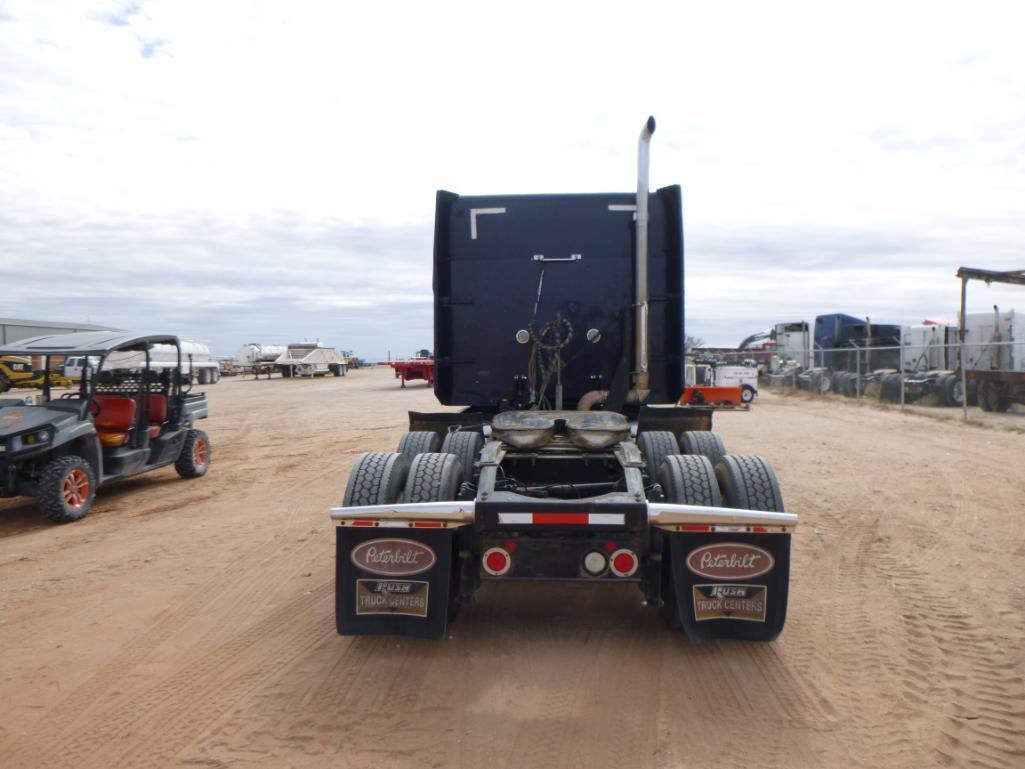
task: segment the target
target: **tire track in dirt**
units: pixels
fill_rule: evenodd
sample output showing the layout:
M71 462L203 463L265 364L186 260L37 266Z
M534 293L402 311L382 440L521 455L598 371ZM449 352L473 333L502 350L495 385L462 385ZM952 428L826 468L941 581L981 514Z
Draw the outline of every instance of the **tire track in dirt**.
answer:
M250 615L254 599L266 593L266 589L261 582L245 578L252 570L266 568L279 554L281 543L279 537L274 537L253 551L237 557L223 572L191 591L143 634L125 645L111 661L51 710L48 719L32 732L26 742L52 741L52 727L49 722L55 720L65 726L62 734L67 734L67 727L92 717L91 708L125 678L131 676L134 670L148 661L160 647L165 645L199 617L213 612L220 603L228 603L231 608L220 614L216 632L229 632ZM279 564L287 570L294 570L294 564L286 560Z
M210 726L211 721L268 678L284 670L313 645L321 643L333 628L309 620L317 603L331 600L333 583L323 583L305 595L220 644L205 644L176 660L174 670L152 686L144 685L108 709L94 708L89 722L38 760L34 766L76 769L115 769L119 767L167 767L170 759ZM144 739L124 744L124 734L145 735Z
M893 581L902 604L903 631L910 659L917 664L926 664L932 672L928 702L941 711L934 724L943 739L934 750L939 761L947 765L967 764L995 769L1025 763L1025 683L1017 673L1024 666L1021 645L1000 646L992 636L992 623L980 624L961 608L949 594L934 587L933 577L910 563L884 556L879 564Z
M903 769L924 764L1016 768L1023 762L1022 638L1022 518L1017 511L1023 485L989 459L1021 455L1017 436L828 403L777 407L769 397L751 414L722 416L732 449L765 454L778 465L788 506L803 516L795 539L790 619L779 641L766 645L717 642L693 645L665 627L632 586L486 585L440 643L402 638L339 638L333 629L333 545L325 508L340 498L347 468L360 451L395 447L407 409L430 409L428 390L393 391L389 376L335 382L269 382L225 388L210 429L217 455L214 471L194 488L157 478L112 491L111 509L68 530L26 529L3 572L17 585L0 607L0 634L10 639L15 622L59 642L56 615L88 647L90 628L125 590L151 590L167 603L147 624L124 611L92 646L87 671L64 696L32 697L29 687L55 684L37 665L71 673L66 651L7 644L18 678L0 684L18 702L3 709L0 760L16 769L80 766L84 769L186 766L406 769L410 766L552 768L616 765L676 769L680 766ZM170 491L189 501L178 519L153 514ZM73 592L52 587L57 566L78 570ZM155 551L161 558L144 569L126 568ZM166 587L185 568L184 586Z

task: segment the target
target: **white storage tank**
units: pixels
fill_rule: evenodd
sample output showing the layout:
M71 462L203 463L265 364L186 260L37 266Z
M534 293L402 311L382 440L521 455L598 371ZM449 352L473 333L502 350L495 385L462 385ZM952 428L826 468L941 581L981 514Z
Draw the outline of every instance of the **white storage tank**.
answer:
M287 351L286 345L270 345L254 343L247 343L237 352L234 358L235 364L240 367L250 367L262 363L272 363Z

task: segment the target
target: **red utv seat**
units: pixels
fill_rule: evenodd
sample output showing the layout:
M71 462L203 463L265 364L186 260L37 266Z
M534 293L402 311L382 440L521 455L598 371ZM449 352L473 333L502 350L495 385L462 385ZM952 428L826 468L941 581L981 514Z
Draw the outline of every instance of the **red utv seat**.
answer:
M149 421L152 423L162 423L166 421L168 408L167 400L167 396L162 394L150 394L148 397Z
M149 421L148 432L150 438L156 438L160 433L162 429L162 425L167 419L167 396L163 394L150 394L148 397L148 417Z
M90 406L90 410L93 414L98 437L102 445L106 447L114 447L123 446L128 442L130 431L134 425L136 409L136 401L131 398L115 395L95 395Z

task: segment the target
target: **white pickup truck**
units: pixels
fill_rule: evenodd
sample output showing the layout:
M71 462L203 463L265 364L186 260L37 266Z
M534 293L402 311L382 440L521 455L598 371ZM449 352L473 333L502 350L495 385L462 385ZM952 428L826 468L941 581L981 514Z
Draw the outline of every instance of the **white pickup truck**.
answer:
M77 380L81 379L83 370L85 366L87 358L84 356L66 357L63 367L63 374L67 379ZM99 356L88 356L89 364L94 372L100 360Z

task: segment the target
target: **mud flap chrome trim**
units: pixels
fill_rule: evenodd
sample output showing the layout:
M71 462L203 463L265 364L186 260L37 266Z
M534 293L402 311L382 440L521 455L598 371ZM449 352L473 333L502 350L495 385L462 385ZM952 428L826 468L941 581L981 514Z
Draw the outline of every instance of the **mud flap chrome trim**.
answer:
M463 502L438 502L359 506L331 508L330 512L331 518L337 522L361 518L375 520L397 519L407 521L429 520L468 523L474 521L475 503L471 501Z
M691 525L719 525L749 527L768 527L781 528L788 532L796 528L798 521L798 514L791 513L769 512L717 507L660 503L648 503L648 519L650 524L658 526Z

